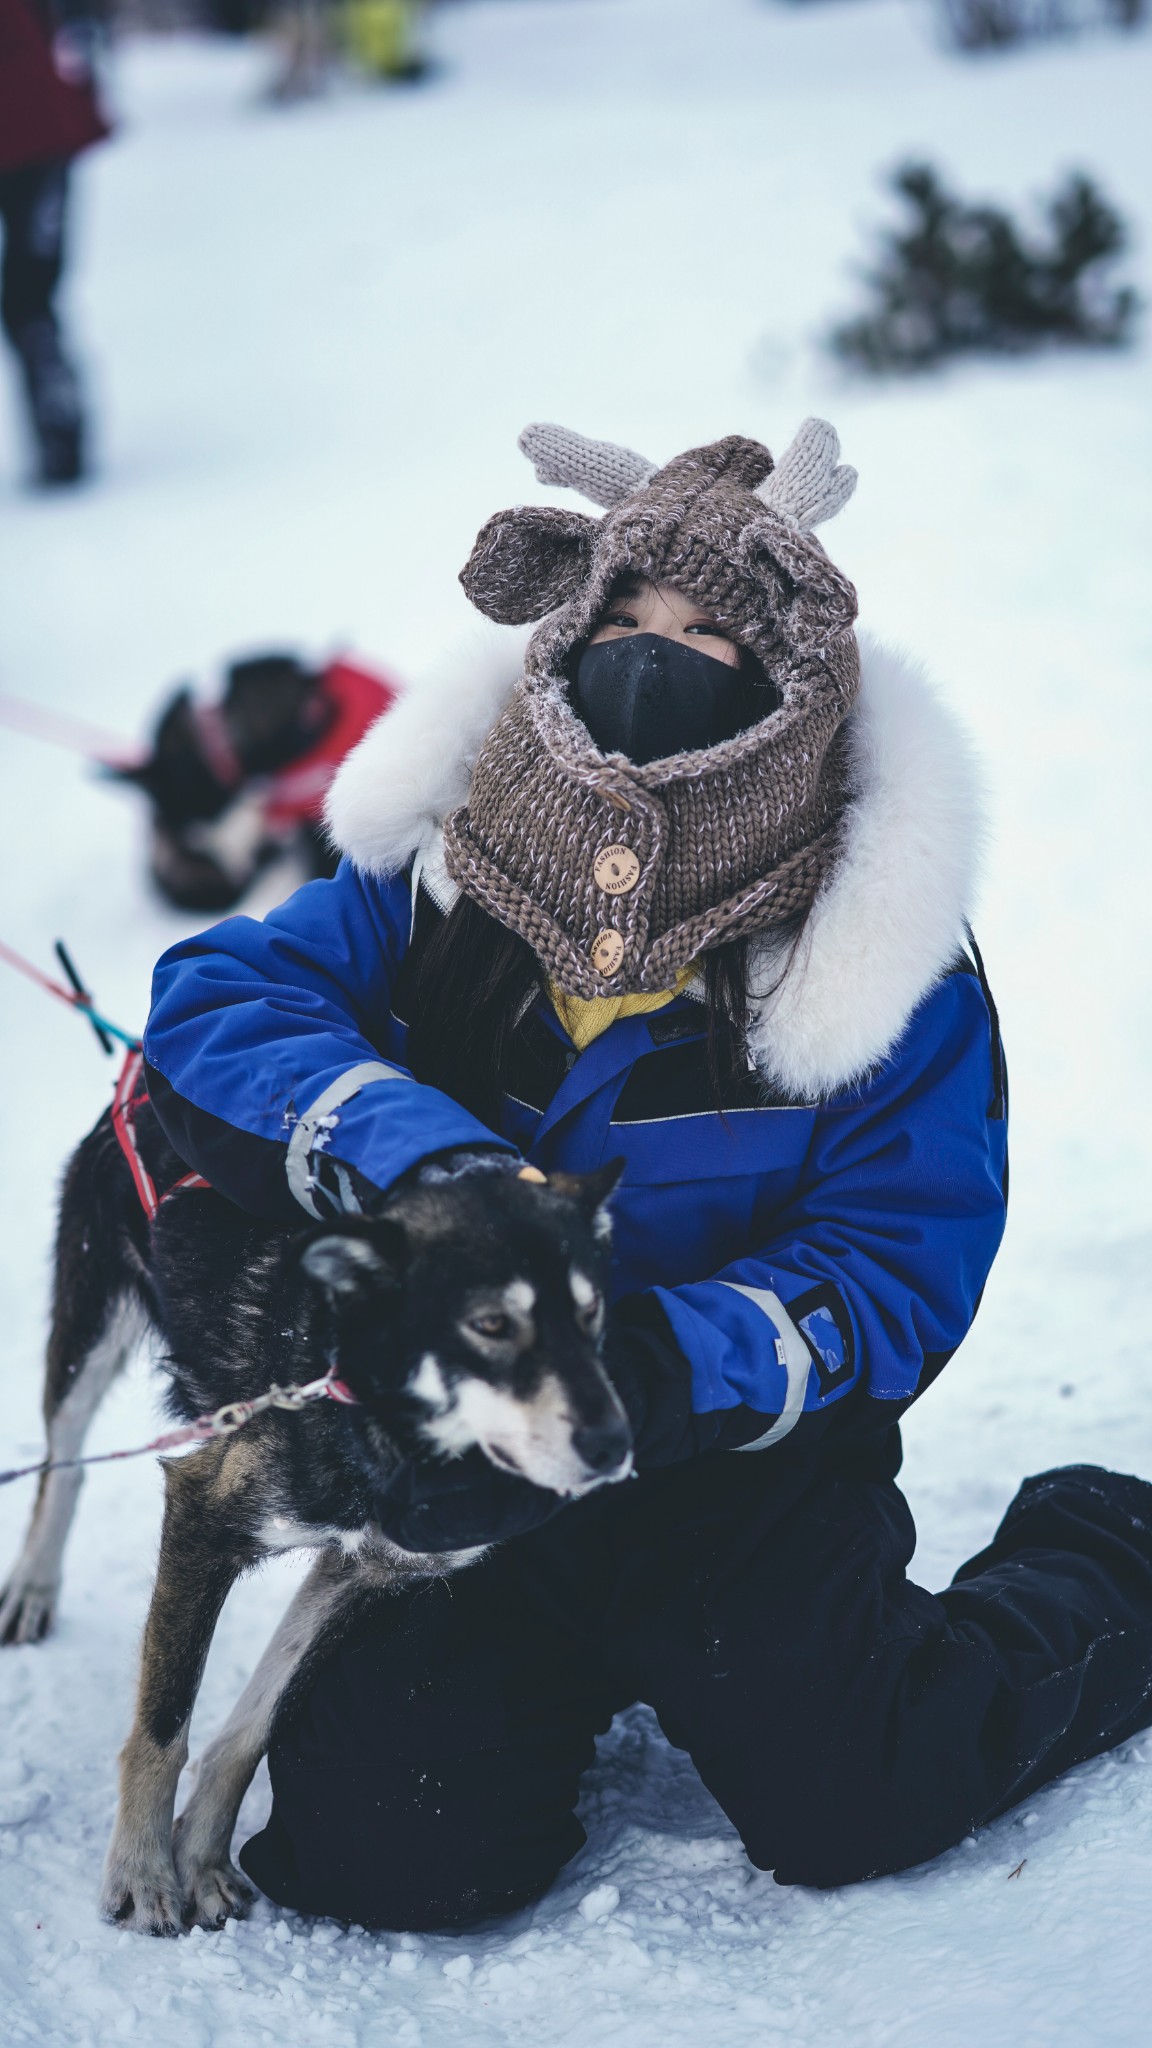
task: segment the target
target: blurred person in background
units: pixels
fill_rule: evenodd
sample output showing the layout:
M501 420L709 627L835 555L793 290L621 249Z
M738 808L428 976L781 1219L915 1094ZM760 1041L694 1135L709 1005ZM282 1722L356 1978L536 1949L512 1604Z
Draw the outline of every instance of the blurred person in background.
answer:
M420 25L425 12L425 0L287 0L276 12L273 35L280 51L280 66L270 88L270 98L287 102L324 92L341 62L349 62L358 72L372 79L397 83L414 82L426 74L428 65L419 48Z
M333 56L330 0L285 0L272 14L272 35L279 59L276 72L268 89L268 96L274 101L287 102L316 95L325 89L329 80Z
M349 53L358 68L371 77L398 82L409 82L421 78L429 68L418 47L420 23L425 10L423 0L344 0L344 35Z
M19 361L36 451L38 482L49 487L76 483L85 473L88 455L83 404L75 367L62 339L56 297L63 269L71 164L75 156L110 132L97 98L91 62L100 24L92 11L69 1L50 10L46 0L0 0L0 217L4 232L0 293L0 324Z

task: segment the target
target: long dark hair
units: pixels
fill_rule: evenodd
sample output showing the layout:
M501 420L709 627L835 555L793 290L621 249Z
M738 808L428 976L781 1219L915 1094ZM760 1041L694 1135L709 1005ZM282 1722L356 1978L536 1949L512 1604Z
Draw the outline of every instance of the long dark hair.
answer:
M463 893L406 963L400 994L409 1028L408 1059L417 1079L438 1087L485 1122L494 1123L511 1076L514 1031L546 978L528 943L496 921L470 897ZM708 1072L715 1105L720 1109L727 1086L746 1071L745 1035L748 1013L747 954L745 941L732 941L703 954Z

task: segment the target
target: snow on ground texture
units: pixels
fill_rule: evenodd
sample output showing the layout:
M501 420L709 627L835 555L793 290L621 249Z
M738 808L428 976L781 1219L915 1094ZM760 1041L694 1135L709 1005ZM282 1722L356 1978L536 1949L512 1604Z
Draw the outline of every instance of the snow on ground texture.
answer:
M121 138L83 167L73 305L100 400L103 480L66 503L19 495L17 421L0 391L0 686L135 733L164 685L243 645L350 643L409 668L452 641L467 613L453 579L479 524L497 505L541 497L514 446L520 425L542 416L625 441L655 458L736 428L780 444L808 410L832 415L863 480L830 545L861 589L867 625L921 652L967 714L993 773L996 837L979 929L1004 1015L1013 1073L1014 1187L1010 1232L973 1336L908 1427L906 1481L923 1535L916 1570L933 1585L984 1542L1023 1473L1084 1458L1151 1474L1148 825L1146 357L969 366L914 385L845 385L811 347L814 331L849 305L862 228L882 210L875 174L912 150L929 150L962 187L1019 202L1083 163L1140 224L1152 215L1143 127L1152 71L1148 40L1102 38L965 64L937 49L925 13L889 3L790 11L733 0L510 0L441 10L438 81L411 96L353 92L285 113L260 103L261 52L186 40L130 45L120 63ZM134 2037L158 2048L388 2042L430 2048L536 2043L805 2048L821 2043L1061 2048L1145 2043L1152 1981L1152 1736L1090 1765L929 1867L833 1895L782 1889L748 1866L732 1830L641 1709L617 1724L586 1791L589 1846L535 1910L459 1940L374 1937L284 1918L263 1902L245 1926L167 1946L101 1926L93 1908L158 1528L158 1474L148 1461L92 1475L81 1508L57 1636L42 1648L0 1653L0 1973L4 2039L79 2048ZM114 1017L140 1022L153 957L188 926L144 894L136 814L50 749L5 736L3 935L44 962L63 931ZM0 1271L5 1319L0 1463L39 1453L39 1364L55 1182L66 1153L106 1101L110 1078L87 1034L29 987L5 983ZM193 1754L229 1707L298 1569L283 1563L239 1591L221 1625L195 1723ZM95 1447L140 1441L158 1410L142 1365L107 1405ZM31 1490L0 1491L0 1556L16 1550ZM268 1799L261 1779L245 1807L248 1831Z

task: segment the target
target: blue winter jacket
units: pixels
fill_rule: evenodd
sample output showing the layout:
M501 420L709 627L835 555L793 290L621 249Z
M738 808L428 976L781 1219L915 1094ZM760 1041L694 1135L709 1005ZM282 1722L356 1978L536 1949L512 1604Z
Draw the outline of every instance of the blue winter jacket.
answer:
M384 1190L423 1158L456 1147L501 1143L543 1168L583 1171L622 1157L624 1172L613 1202L615 1295L658 1313L690 1366L692 1409L703 1427L739 1409L744 1442L769 1444L844 1402L893 1420L966 1335L1004 1230L1007 1127L998 1034L982 976L964 956L921 999L893 1052L865 1082L819 1103L774 1099L752 1073L720 1114L705 1080L703 1007L685 996L650 1016L620 1020L578 1055L542 995L525 1024L524 1084L507 1097L495 1132L437 1089L414 1080L405 1063L406 1029L393 1010L394 986L415 923L409 879L373 880L345 862L335 879L308 884L260 923L238 916L172 949L159 961L145 1043L157 1110L176 1149L219 1190L253 1212L291 1224L311 1202L312 1167Z

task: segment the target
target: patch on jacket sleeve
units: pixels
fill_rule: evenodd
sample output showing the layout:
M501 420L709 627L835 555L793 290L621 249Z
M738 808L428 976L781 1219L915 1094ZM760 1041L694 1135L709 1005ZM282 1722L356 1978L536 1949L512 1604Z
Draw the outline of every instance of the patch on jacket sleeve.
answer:
M822 1397L850 1382L855 1374L855 1342L847 1307L839 1291L833 1284L822 1283L788 1303L789 1315L803 1336L811 1354Z

